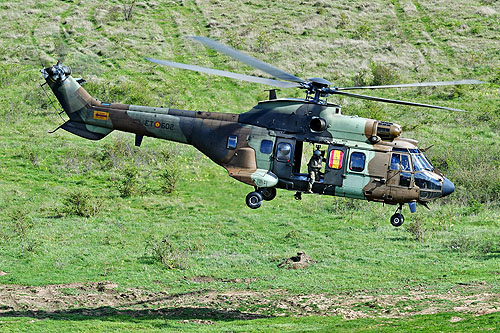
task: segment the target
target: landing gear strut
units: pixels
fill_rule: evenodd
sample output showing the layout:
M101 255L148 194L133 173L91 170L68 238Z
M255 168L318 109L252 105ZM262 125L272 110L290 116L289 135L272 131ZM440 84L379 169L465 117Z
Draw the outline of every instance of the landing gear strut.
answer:
M394 215L392 215L390 220L391 224L395 227L397 227L401 226L404 222L404 217L401 213L402 209L402 204L400 204Z

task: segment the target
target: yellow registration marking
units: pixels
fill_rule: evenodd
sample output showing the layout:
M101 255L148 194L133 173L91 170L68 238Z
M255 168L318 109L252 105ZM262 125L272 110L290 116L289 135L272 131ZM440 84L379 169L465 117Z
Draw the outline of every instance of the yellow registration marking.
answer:
M103 120L108 120L109 118L109 114L108 112L98 111L94 111L93 116L94 119Z

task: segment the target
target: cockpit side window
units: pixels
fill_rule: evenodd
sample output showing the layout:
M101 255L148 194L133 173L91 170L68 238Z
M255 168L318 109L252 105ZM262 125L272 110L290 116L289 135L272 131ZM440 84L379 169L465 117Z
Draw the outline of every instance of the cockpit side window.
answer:
M409 156L407 155L401 155L401 170L406 171L411 171L410 167L410 163Z
M400 169L401 159L400 154L394 154L396 153L392 154L391 162L390 166L391 170L398 170Z
M392 156L391 160L390 169L393 170L411 171L410 162L409 156L404 154L399 154L393 153Z

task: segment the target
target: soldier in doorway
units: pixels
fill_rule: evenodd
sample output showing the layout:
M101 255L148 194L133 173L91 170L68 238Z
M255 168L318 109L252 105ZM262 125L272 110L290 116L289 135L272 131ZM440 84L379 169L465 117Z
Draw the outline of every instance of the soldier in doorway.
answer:
M308 188L307 193L313 193L312 191L312 187L315 181L319 181L320 177L320 171L322 167L322 162L326 161L322 156L322 152L318 149L316 149L308 163L308 172L309 176L308 183Z

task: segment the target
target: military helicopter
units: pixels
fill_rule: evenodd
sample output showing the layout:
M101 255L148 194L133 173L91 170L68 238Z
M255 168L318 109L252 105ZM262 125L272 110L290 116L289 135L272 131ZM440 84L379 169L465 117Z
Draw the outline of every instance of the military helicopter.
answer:
M398 206L391 218L392 225L399 226L405 221L402 212L403 205L408 202L411 212L415 212L418 203L424 206L431 200L449 195L454 191L454 184L433 166L415 140L401 137L401 126L395 123L341 114L341 106L327 101L330 94L394 104L457 111L461 110L439 106L354 94L348 90L419 87L485 83L475 80L432 82L376 86L336 87L324 78L302 79L209 38L192 36L193 40L271 75L274 79L253 76L150 58L145 58L154 63L283 88L296 87L305 91L305 99L277 98L275 89L270 90L268 100L261 101L249 111L240 114L207 112L102 102L94 98L80 85L86 81L71 77L71 68L60 63L40 70L47 83L70 119L56 129L60 128L87 139L99 141L114 130L135 133L135 146L140 146L144 136L158 138L192 145L216 163L226 169L230 176L255 188L246 197L246 204L253 209L259 208L263 201L274 200L277 188L294 191L296 200L305 192L374 201ZM304 144L327 147L319 153L326 163L308 191L309 174L301 171Z

